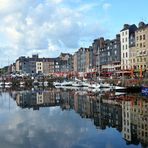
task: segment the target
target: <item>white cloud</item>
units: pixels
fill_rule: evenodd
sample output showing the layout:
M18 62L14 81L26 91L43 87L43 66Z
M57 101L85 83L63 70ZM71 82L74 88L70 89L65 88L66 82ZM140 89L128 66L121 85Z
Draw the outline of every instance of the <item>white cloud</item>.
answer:
M100 5L98 2L98 4L94 1L88 4L83 2L79 0L75 1L71 0L70 1L64 0L42 0L44 1L24 0L19 1L17 0L0 0L0 14L1 18L0 25L0 39L4 41L0 43L0 50L6 49L2 55L9 55L12 50L14 51L13 56L14 61L18 56L31 54L36 51L42 54L40 55L53 55L61 50L65 49L75 50L81 46L79 44L81 39L86 35L89 37L89 35L92 36L92 26L97 30L93 29L93 33L98 34L102 31L102 27L95 27L93 22L89 22L94 18L87 18L87 14Z
M79 11L83 12L88 11L94 8L99 6L101 4L97 3L93 3L89 4L84 4L79 7Z
M108 10L111 6L111 4L109 3L104 3L103 5L103 9L106 10Z
M46 3L50 3L57 4L61 3L65 0L46 0Z

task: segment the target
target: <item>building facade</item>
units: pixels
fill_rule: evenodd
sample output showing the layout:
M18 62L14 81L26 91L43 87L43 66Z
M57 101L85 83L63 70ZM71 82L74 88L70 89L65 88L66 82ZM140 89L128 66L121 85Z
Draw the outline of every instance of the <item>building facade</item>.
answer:
M36 62L36 72L37 74L41 74L42 73L43 74L44 73L43 68L43 62Z
M111 75L120 70L121 69L120 65L121 61L121 55L120 36L121 35L117 34L115 39L111 40L108 39L103 41L105 42L103 43L102 44L103 40L101 42L102 46L101 44L99 51L100 62L99 62L100 64L102 75Z
M147 70L148 70L148 24L143 23L145 22L140 22L137 30L136 31L135 36L136 34L136 53L137 55L135 61L136 61L135 64L135 68L138 70L140 70L141 67L144 71ZM134 64L134 61L133 62Z
M121 50L121 70L127 70L131 69L130 64L130 47L134 46L135 34L135 30L136 32L137 28L135 24L131 25L127 24L124 24L124 26L122 30L121 29L120 34Z
M78 63L77 54L79 53L75 52L73 56L73 68L74 72L77 72L78 70Z
M61 53L59 57L60 59L60 71L63 72L69 72L73 71L73 62L72 55L68 53Z

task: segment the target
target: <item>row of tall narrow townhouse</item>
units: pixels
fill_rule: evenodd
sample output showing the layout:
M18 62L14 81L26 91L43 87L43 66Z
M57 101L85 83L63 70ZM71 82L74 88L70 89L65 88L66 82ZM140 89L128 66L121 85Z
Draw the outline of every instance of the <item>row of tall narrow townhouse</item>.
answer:
M19 73L36 74L44 74L49 75L47 74L54 73L67 72L72 71L73 68L72 55L68 53L61 53L59 57L55 58L39 58L39 56L37 55L32 55L32 57L20 57L16 60L15 67L15 72Z
M60 53L59 57L53 58L39 58L38 55L34 55L30 58L31 57L21 57L17 59L15 64L12 65L11 70L18 72L23 72L32 74L33 73L42 73L47 74L52 73L69 72L78 73L76 72L86 73L95 72L99 75L107 76L119 74L123 72L129 72L133 69L135 73L139 74L141 69L142 72L148 71L148 25L143 22L139 22L138 27L134 24L130 25L125 23L119 34L118 33L114 39L105 39L102 37L95 39L90 47L86 48L82 47L76 51L73 55L68 53Z
M88 48L80 48L74 55L74 71L83 72L97 72L99 76L100 75L106 75L120 70L121 53L120 44L120 36L121 35L117 34L115 39L111 40L107 39L106 40L102 37L94 40L93 45Z
M135 32L135 46L129 49L131 50L130 63L131 68L133 68L138 72L141 68L144 71L148 70L148 24L143 23L145 22L140 22L136 31Z
M120 39L121 45L121 70L129 70L133 69L134 72L138 74L139 74L141 70L143 72L148 70L148 24L143 23L145 22L140 22L138 26L138 28L135 24L131 25L125 24L123 29L120 31L121 41Z
M148 70L148 24L143 23L145 22L140 22L138 26L138 27L134 24L130 25L128 24L124 24L123 28L120 32L120 34L117 34L115 39L105 39L102 37L95 39L91 46L87 49L88 48L80 48L74 55L74 71L83 72L91 72L95 71L103 75L113 75L117 73L117 74L126 73L126 72L130 74L132 69L139 75L141 69L143 72Z

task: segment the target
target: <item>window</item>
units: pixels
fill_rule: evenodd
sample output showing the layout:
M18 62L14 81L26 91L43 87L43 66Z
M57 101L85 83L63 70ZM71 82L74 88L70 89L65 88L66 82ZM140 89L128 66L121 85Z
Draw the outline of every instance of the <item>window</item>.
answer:
M127 48L127 43L126 45L126 50Z
M145 47L145 42L143 42L143 47Z
M122 32L122 36L124 36L124 32Z
M142 35L140 35L140 40L142 40Z
M123 51L124 49L124 44L123 46Z
M123 44L124 42L124 37L122 40Z
M126 57L128 57L128 53L126 51Z
M140 43L140 49L142 47L142 43Z
M117 52L115 49L115 54L116 56Z
M143 40L145 40L145 33L143 36Z
M138 35L137 37L137 42L138 40Z
M123 59L124 57L124 52L123 54Z

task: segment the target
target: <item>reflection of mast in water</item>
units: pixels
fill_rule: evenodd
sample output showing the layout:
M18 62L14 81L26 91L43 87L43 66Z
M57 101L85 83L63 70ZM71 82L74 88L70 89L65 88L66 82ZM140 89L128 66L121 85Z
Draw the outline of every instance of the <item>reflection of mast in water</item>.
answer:
M9 96L9 113L10 111L10 94Z
M142 103L143 103L142 99L140 99L140 109L142 112Z

